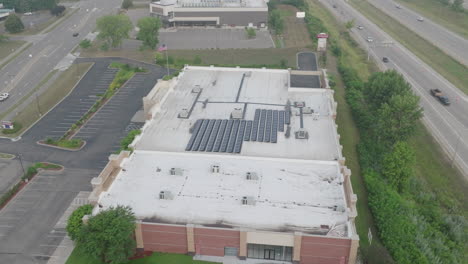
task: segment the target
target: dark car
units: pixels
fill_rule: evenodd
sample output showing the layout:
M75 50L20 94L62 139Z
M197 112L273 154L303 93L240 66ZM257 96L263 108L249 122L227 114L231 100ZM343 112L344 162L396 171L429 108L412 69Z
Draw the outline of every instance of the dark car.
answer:
M73 37L77 37L79 34L80 33L73 33Z
M387 57L383 57L382 61L385 63L389 62L389 59Z
M430 91L432 96L436 97L443 105L450 105L450 101L448 97L443 95L442 91L439 89L431 89Z
M333 8L337 8L337 6L335 5L333 5Z

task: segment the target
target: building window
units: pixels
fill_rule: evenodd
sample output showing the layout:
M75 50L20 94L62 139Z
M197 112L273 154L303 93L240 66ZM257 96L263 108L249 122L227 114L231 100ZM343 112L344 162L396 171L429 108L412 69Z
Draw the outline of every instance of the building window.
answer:
M292 261L292 255L293 249L292 247L282 246L267 245L257 244L248 244L247 251L247 258L263 259L283 261Z

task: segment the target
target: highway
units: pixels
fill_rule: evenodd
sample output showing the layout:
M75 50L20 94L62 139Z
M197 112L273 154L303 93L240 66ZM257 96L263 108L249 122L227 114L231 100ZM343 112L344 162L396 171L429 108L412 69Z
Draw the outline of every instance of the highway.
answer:
M98 17L109 14L117 9L115 8L120 6L120 0L103 0L99 1L85 0L76 3L70 12L77 8L78 10L72 15L64 20L55 28L50 32L32 37L32 45L13 60L0 71L0 93L6 92L10 93L10 97L5 101L0 103L0 114L8 110L23 98L26 94L37 86L41 80L47 76L72 50L89 33L95 28L95 22ZM71 36L76 32L80 35L77 37Z
M339 19L344 22L354 19L356 20L356 25L361 25L365 28L361 30L354 28L351 30L351 34L363 48L368 50L370 56L376 60L381 69L394 69L401 73L412 86L414 91L421 99L420 103L424 110L424 114L423 121L448 155L450 160L454 160L454 164L458 166L468 180L468 114L468 97L440 75L375 25L349 5L343 1L336 1L318 0L325 6ZM444 106L431 96L429 90L435 88L439 88L449 97L452 103L450 106ZM371 36L375 40L372 42L367 42L367 36ZM389 58L389 63L382 62L383 57ZM337 8L332 8L334 4Z
M392 17L410 29L417 34L430 42L461 63L468 66L468 40L459 35L413 11L405 6L401 6L401 9L396 8L397 3L392 0L368 0L371 4ZM419 17L423 17L425 21L421 22L416 19Z

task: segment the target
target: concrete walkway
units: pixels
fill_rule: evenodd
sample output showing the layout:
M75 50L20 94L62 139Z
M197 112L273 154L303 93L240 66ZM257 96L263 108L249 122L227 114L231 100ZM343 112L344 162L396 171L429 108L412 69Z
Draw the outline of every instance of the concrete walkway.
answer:
M65 236L50 258L47 264L65 264L68 258L71 254L74 248L74 244L68 236ZM54 227L54 229L65 229L67 224L68 219L72 212L79 207L88 203L87 197L89 196L90 192L85 192L83 191L78 193L78 194L64 213Z

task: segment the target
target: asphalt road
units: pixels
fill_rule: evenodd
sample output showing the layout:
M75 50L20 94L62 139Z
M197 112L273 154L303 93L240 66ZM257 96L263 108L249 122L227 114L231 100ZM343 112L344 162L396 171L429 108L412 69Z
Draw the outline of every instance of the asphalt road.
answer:
M165 75L166 69L158 66L143 64L132 61L106 58L96 59L78 58L75 62L94 61L95 64L67 98L59 104L24 135L21 140L14 142L8 139L0 139L0 152L16 154L22 154L25 163L44 161L51 162L63 165L65 169L61 174L47 173L36 176L4 209L0 210L0 263L23 264L45 264L64 237L64 230L53 229L55 224L77 194L81 191L87 191L91 189L90 180L98 175L108 160L108 156L118 148L119 140L125 136L135 125L131 120L135 113L142 108L142 97L147 95L158 79ZM55 129L55 125L68 119L69 113L75 110L81 99L89 98L99 91L100 84L110 62L117 60L146 67L149 71L144 74L138 74L126 83L90 121L75 137L84 139L88 143L82 150L74 152L47 147L35 144L38 139L42 139ZM8 171L0 165L0 175Z
M121 0L102 0L98 1L87 0L76 2L71 9L80 9L62 22L51 32L36 36L32 39L33 45L28 48L1 70L0 75L0 92L10 92L10 98L0 104L0 114L7 110L22 98L26 94L36 86L69 52L95 28L95 20L99 17L110 13L116 10L115 8L120 6ZM71 37L74 32L80 33L78 37Z
M417 34L424 38L457 60L465 65L468 65L468 40L440 25L426 18L412 10L401 5L401 9L396 8L397 3L392 0L369 0L369 2L407 27ZM425 21L421 22L416 19L419 17L423 17Z
M382 69L394 69L401 73L412 86L414 91L421 99L420 103L424 109L424 115L423 120L431 132L439 142L448 155L449 159L454 160L464 174L468 179L468 97L460 91L449 82L427 65L358 12L346 3L341 1L331 2L324 0L320 0L337 18L344 22L352 19L356 19L356 24L364 26L364 30L359 30L354 27L351 31L352 35L364 49L368 49L371 57L374 58ZM439 88L449 97L452 103L450 106L444 106L431 96L429 90L435 88ZM382 57L389 57L390 63L382 63ZM366 40L368 36L372 36L375 40L370 44ZM337 8L331 6L335 4Z

